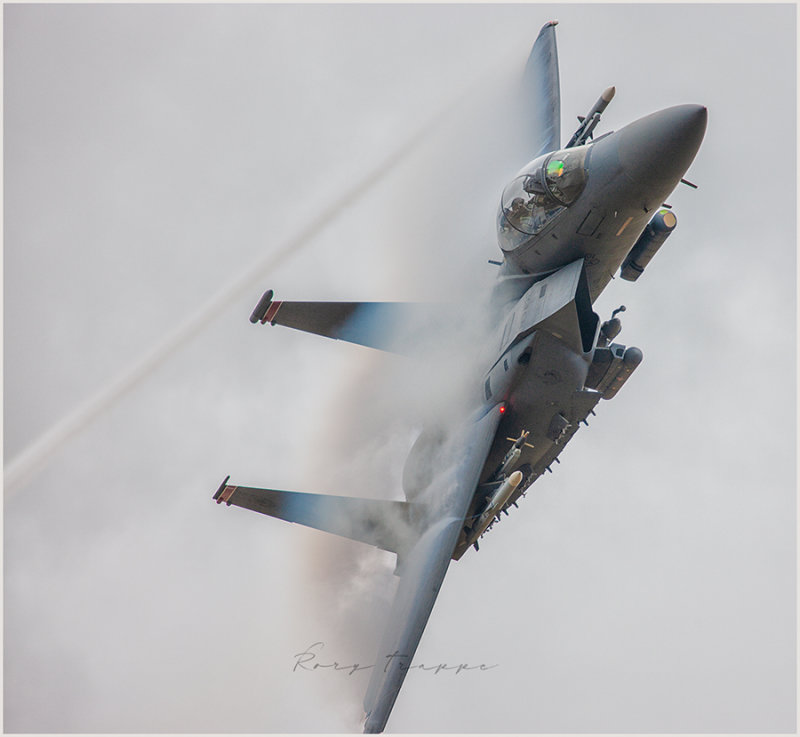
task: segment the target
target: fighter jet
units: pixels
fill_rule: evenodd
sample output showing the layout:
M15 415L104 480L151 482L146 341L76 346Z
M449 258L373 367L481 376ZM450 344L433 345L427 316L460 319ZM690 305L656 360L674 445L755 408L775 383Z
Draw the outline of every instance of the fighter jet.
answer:
M467 394L444 421L425 428L412 448L403 473L404 501L368 499L231 485L226 477L213 499L372 545L396 555L397 590L376 661L364 700L364 733L384 730L450 564L472 548L479 550L479 541L551 465L600 401L612 399L642 361L641 350L613 342L622 327L616 311L603 323L592 306L618 271L623 280L636 281L677 225L676 216L664 202L683 179L705 135L707 111L702 105L685 104L654 112L618 130L594 137L601 115L616 94L613 86L604 91L564 146L561 142L560 89L554 20L540 29L523 74L531 159L502 191L496 222L501 259L496 283L482 303L487 327L474 352L478 359ZM264 294L250 317L252 323L278 325L379 349L411 355L424 343L425 324L443 315L439 307L406 303L311 302L275 300L272 289Z

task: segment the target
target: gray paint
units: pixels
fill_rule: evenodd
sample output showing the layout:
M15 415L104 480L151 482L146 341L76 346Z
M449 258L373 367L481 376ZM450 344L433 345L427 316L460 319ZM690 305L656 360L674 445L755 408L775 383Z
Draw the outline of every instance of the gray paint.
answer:
M689 177L701 190L679 189L671 199L681 225L635 286L616 282L595 308L604 316L624 301L624 340L642 346L648 359L554 470L469 560L453 566L417 655L426 662L500 663L492 671L463 673L457 690L444 674L408 678L395 713L398 730L788 732L795 729L795 345L795 167L769 165L770 188L746 185L770 140L795 161L795 7L784 5L286 7L282 6L5 6L5 447L7 464L45 429L123 373L225 281L281 249L308 218L309 170L318 173L311 210L317 212L435 112L456 80L479 79L497 59L497 87L516 74L543 19L559 17L564 125L612 82L618 89L600 132L669 104L701 99L713 113L707 138ZM368 658L341 623L365 628L363 582L392 580L380 557L358 560L317 532L289 528L268 533L257 514L225 531L207 494L224 468L289 489L305 469L307 490L364 493L399 485L402 460L413 439L387 396L400 394L406 408L417 401L392 364L333 343L299 344L289 330L259 341L247 320L261 285L248 290L118 401L60 449L48 467L5 506L5 727L7 731L315 731L356 729L366 677L292 672L293 655L320 638L330 659ZM268 283L321 299L423 299L461 279L467 292L494 272L474 267L492 257L492 217L503 185L521 161L497 126L481 147L465 141L472 118L462 113L354 206L275 267ZM485 637L499 600L514 615L507 630ZM487 691L507 694L502 710L475 711ZM439 193L458 194L458 217ZM401 709L403 699L436 708Z

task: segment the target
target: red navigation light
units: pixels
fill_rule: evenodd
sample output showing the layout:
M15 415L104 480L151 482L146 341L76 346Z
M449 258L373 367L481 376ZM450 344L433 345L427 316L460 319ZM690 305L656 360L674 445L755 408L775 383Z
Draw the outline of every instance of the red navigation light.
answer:
M507 405L505 403L501 403L499 407L499 411L501 415L505 414L507 407Z

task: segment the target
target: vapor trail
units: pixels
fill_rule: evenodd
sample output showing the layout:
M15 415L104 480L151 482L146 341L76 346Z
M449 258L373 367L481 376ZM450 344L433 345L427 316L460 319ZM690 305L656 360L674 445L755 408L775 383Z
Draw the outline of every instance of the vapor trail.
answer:
M374 185L384 178L460 103L466 92L462 92L345 194L335 200L295 236L286 241L275 251L258 260L236 279L224 287L188 320L179 326L130 368L119 375L86 401L53 425L9 462L4 469L5 498L9 499L43 469L60 448L162 364L168 357L202 331L206 324L248 290L255 286L274 268L306 246L346 208L355 202Z

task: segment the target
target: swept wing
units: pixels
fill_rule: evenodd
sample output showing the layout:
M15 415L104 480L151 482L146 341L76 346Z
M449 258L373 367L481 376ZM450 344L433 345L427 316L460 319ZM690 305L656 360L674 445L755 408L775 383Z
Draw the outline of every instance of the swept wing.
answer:
M227 477L214 496L218 504L223 503L247 509L290 522L296 523L365 543L399 554L404 550L408 536L420 514L412 503L306 493L262 488L229 485Z
M438 470L425 501L411 503L396 501L371 500L230 485L225 480L213 497L217 502L240 507L370 544L397 554L400 582L376 659L377 666L373 672L364 701L366 716L364 732L381 732L385 726L427 623L462 530L464 517L477 485L481 471L501 417L497 407L465 424L449 440L437 460Z
M252 323L279 325L330 338L349 342L381 350L404 354L418 353L420 349L420 336L423 331L430 329L432 322L451 321L457 318L457 312L450 306L423 303L399 302L345 302L323 301L289 301L273 300L273 291L269 290L263 296L250 317Z

